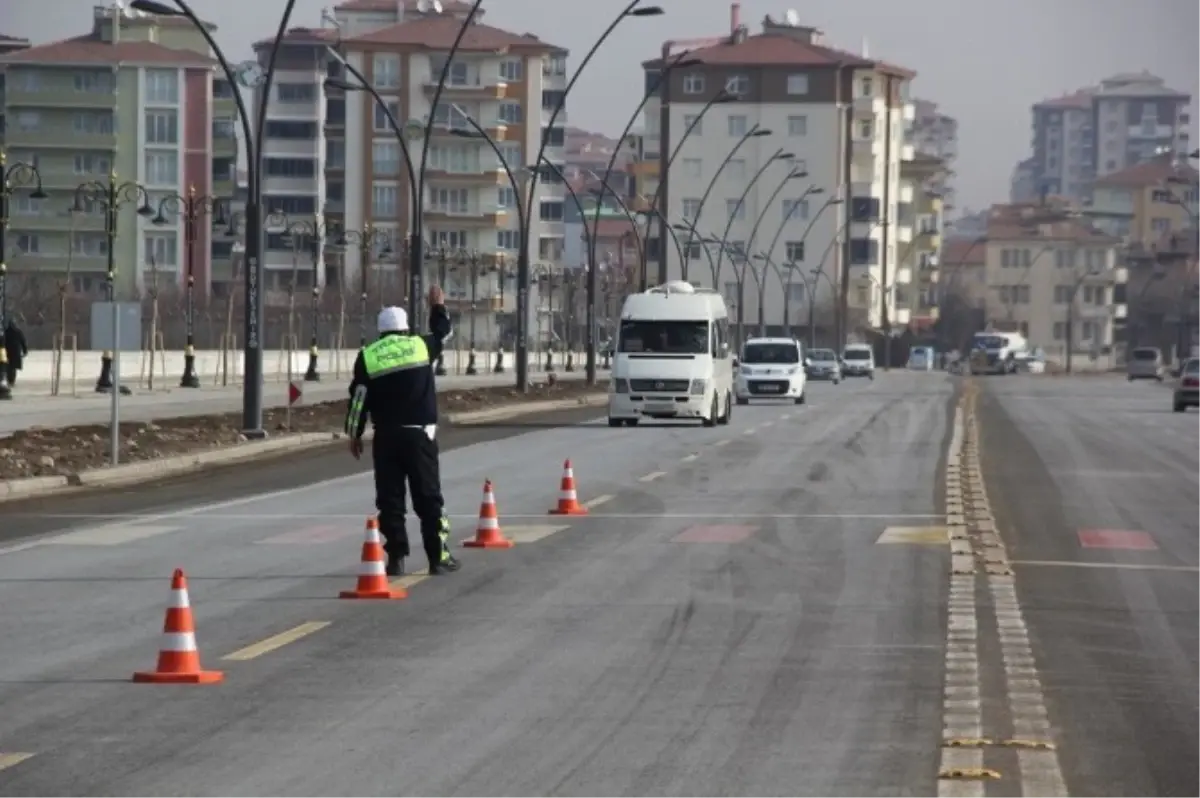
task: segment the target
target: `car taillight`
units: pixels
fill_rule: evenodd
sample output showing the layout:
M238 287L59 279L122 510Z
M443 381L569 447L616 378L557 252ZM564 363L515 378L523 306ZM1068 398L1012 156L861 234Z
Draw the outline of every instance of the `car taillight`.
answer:
M1200 381L1196 378L1192 377L1188 377L1183 379L1183 385L1186 387L1195 387L1200 386Z

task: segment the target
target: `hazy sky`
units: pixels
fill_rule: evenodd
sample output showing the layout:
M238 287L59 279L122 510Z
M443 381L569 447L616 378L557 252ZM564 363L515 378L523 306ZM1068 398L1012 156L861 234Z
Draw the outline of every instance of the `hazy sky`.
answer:
M1031 139L1029 104L1094 82L1113 73L1148 69L1166 79L1171 87L1200 96L1200 4L1193 0L861 0L790 0L804 23L824 29L831 45L858 52L866 39L871 57L883 58L917 70L914 94L937 102L960 122L960 153L957 167L960 204L977 208L1006 198L1013 165L1028 154ZM665 15L624 21L587 68L567 103L571 124L616 135L638 102L633 89L641 86L640 61L656 56L663 40L719 35L729 30L728 0L657 0ZM484 0L488 23L518 32L529 32L570 50L572 69L627 0ZM23 36L41 42L82 32L90 25L91 9L100 0L0 0L0 33ZM231 61L247 59L251 41L272 36L285 0L192 0L193 8L219 26L218 39ZM765 13L781 19L789 0L744 0L741 18L756 32ZM335 0L298 0L292 25L318 26L321 7L335 5ZM1193 121L1192 142L1197 143L1196 125Z

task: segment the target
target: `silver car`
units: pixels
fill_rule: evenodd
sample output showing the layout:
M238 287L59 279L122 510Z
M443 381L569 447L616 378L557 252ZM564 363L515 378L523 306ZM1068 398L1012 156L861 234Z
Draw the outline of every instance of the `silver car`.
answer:
M1161 352L1158 348L1150 347L1140 347L1134 349L1130 354L1127 360L1127 380L1132 381L1139 379L1153 379L1162 383L1166 369Z
M842 380L841 365L834 350L825 349L812 349L807 352L805 363L807 377L812 380L830 381L836 385Z

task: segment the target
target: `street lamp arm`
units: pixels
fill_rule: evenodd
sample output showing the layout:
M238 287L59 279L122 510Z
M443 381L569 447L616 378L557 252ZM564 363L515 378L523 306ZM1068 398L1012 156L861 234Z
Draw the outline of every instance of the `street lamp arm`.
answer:
M801 175L789 169L789 172L779 184L768 198L762 210L756 219L746 244L747 251L752 251L761 225L767 215L773 207L774 201L791 180ZM796 209L809 195L816 187L809 185L799 199L789 210L781 224L781 230L794 214ZM768 256L774 251L774 247L766 252Z
M696 225L701 220L704 208L724 168L729 163L744 144L751 138L758 137L762 129L758 124L748 130L732 147L718 167L705 189L697 208L695 219L690 221L691 233L696 233ZM693 240L690 233L687 244L689 251Z
M255 167L253 171L256 175L255 185L250 188L255 201L261 203L262 185L261 176L258 176L258 167L261 161L270 93L273 85L277 58L288 29L288 25L297 0L287 0L269 55L265 74L261 88L258 116L260 122L255 126L254 151ZM233 86L235 94L238 90Z
M598 204L602 202L605 193L610 194L619 206L622 212L630 222L632 230L639 253L639 262L645 265L645 240L641 233L636 216L618 193L614 191L609 187L605 183L597 197Z
M734 214L730 214L721 241L723 246L718 256L718 268L725 250L729 234L736 219L736 212L742 208L745 200L758 181L770 166L784 154L785 150L780 148L760 167L748 183L737 201Z
M838 204L842 201L835 196L830 196L822 205L806 227L799 242L804 243L811 232L815 224L824 212L827 209L833 205ZM768 252L774 252L780 238L786 226L787 222L790 218L790 213L780 225L772 239ZM796 206L792 206L794 211Z
M0 150L0 194L7 194L12 188L28 186L32 184L36 185L30 196L34 199L45 199L47 196L43 189L42 177L37 166L18 161L5 168L5 154Z
M577 193L566 179L559 167L543 157L542 165L555 173L558 178L563 184L578 212L584 228L585 244L589 253L594 251L592 244L594 237L588 230L586 209ZM500 155L498 146L495 151ZM513 190L519 191L518 187ZM514 186L517 184L514 179Z

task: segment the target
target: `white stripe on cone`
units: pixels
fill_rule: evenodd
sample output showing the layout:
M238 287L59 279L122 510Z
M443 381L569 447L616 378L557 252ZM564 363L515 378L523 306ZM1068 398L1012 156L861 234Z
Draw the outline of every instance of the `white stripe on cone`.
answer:
M381 539L379 531L373 528L368 528L366 531L366 542L371 543L381 543Z
M167 632L163 634L164 640L162 650L174 652L188 652L197 650L197 646L194 633L192 632L185 632L175 633Z
M477 529L481 530L498 529L498 520L494 517L480 517Z
M379 560L370 560L360 562L359 575L385 575L385 570L384 563Z
M186 589L171 590L168 607L177 609L190 608L190 603L188 593Z

